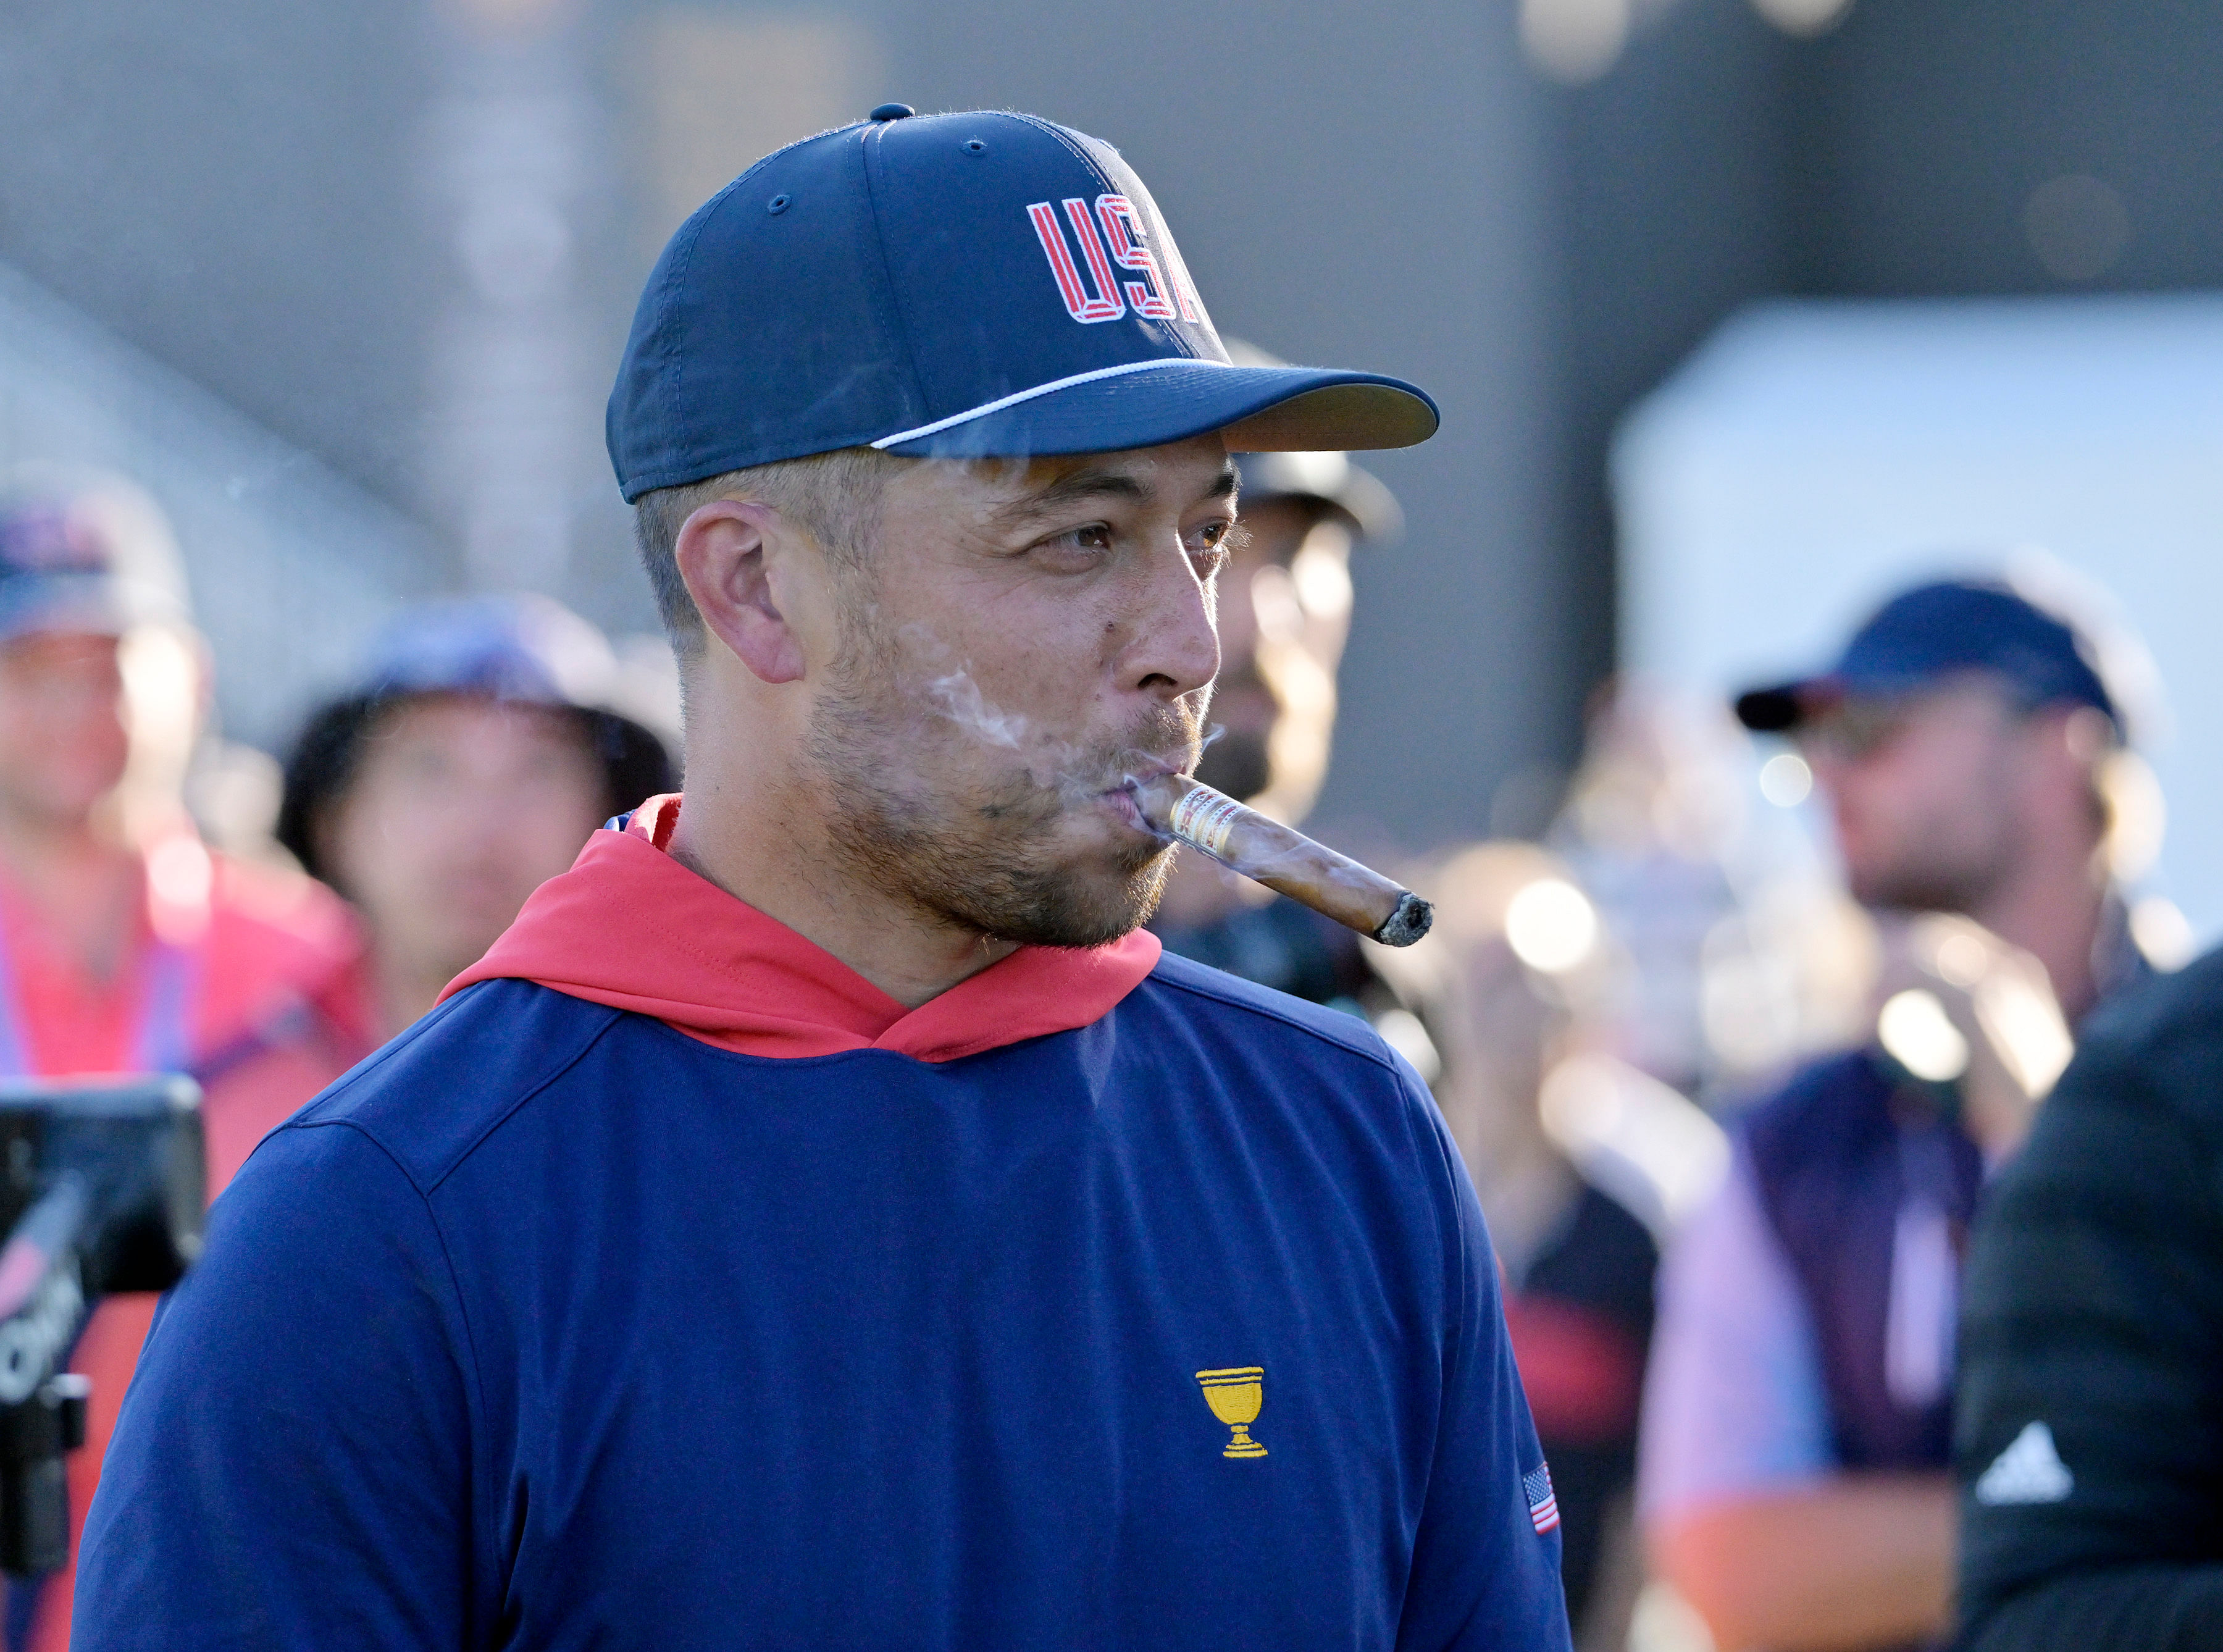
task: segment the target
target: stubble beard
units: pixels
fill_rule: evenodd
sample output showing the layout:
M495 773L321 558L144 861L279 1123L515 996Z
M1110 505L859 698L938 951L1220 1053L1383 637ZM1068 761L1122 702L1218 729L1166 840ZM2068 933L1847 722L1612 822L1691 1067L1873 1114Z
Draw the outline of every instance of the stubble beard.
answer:
M1859 904L1877 911L1905 912L1944 912L1972 917L1982 909L1988 893L1999 880L1990 867L1977 866L1959 867L1909 857L1904 863L1871 872L1856 873L1849 880L1851 892Z
M1937 911L1978 917L2011 877L2021 845L2013 817L1991 798L2006 783L1994 778L1962 798L1948 800L1903 830L1890 853L1871 851L1866 863L1847 866L1848 888L1858 903L1875 910L1909 912Z
M1128 772L1185 750L1193 758L1200 736L1199 713L1172 704L1125 740L1085 751L1049 740L1017 751L993 780L969 786L941 778L973 774L983 742L904 693L886 651L852 650L845 683L822 697L810 733L810 758L830 806L829 845L848 874L952 928L1016 943L1087 949L1117 940L1146 922L1157 906L1172 861L1168 845L1128 842L1078 860L1059 848L1060 829L1069 810L1087 806Z
M2012 823L1994 817L1986 820L1981 834L1968 835L1967 823L1939 819L1908 834L1894 854L1848 867L1849 890L1859 903L1875 910L1910 912L1949 912L1974 917L1982 912L2010 874L2016 848Z

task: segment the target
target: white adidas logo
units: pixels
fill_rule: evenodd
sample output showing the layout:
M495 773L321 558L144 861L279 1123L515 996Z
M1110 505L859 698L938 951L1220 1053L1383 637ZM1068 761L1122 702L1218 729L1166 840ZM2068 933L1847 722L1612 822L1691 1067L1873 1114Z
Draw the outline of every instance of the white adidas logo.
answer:
M2074 1487L2074 1476L2059 1457L2049 1425L2041 1421L2031 1421L2003 1450L1975 1483L1973 1493L1977 1503L1993 1506L2047 1504L2065 1500Z

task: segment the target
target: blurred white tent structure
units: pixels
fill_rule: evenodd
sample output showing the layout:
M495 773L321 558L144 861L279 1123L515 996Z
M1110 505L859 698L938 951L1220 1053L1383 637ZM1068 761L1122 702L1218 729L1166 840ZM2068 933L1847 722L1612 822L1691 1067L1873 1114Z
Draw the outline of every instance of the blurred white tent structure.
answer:
M27 463L118 472L146 489L168 514L183 554L198 619L218 661L218 709L229 735L268 747L284 741L312 696L343 678L354 665L367 631L436 578L441 564L425 531L192 382L109 333L13 270L0 264L0 471Z
M2169 829L2157 876L2204 941L2223 933L2223 294L2067 299L1770 303L1736 315L1623 422L1613 474L1622 557L1621 655L1623 667L1710 692L1726 692L1826 664L1860 621L1892 590L1932 575L2007 569L2102 598L2149 651L2176 716L2145 707L2146 745L2169 803Z

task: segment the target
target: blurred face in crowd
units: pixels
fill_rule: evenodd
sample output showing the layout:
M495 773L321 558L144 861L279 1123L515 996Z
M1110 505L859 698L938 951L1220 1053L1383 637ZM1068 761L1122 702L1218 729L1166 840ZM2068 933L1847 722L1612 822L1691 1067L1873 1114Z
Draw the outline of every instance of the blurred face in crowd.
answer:
M1273 496L1244 505L1242 528L1220 583L1219 631L1223 661L1212 708L1216 732L1197 772L1206 782L1292 821L1307 811L1325 776L1337 705L1336 674L1348 634L1352 599L1347 564L1352 537L1339 515L1307 501Z
M845 873L945 929L1015 942L1092 946L1130 931L1152 910L1168 856L1124 789L1130 776L1192 763L1218 658L1212 617L1215 582L1234 514L1234 473L1216 435L1153 449L1005 463L918 463L885 481L872 542L847 565L746 501L703 506L681 532L679 561L696 603L732 653L712 652L710 670L738 659L751 676L732 682L733 716L766 726L750 762L787 797L786 818L820 822Z
M388 709L364 737L362 755L350 783L320 823L320 854L341 889L364 911L380 952L413 974L450 977L483 955L538 885L567 869L605 815L604 773L581 721L568 710L463 695L429 695L404 700Z
M0 643L0 805L19 818L51 827L78 823L120 785L130 755L120 640L114 636L60 633L34 633Z
M1920 693L1888 699L1850 699L1809 720L1799 742L1831 806L1851 892L1861 903L1877 907L1975 913L2019 871L2030 849L2034 823L2069 807L2089 806L2092 752L2078 750L2076 714L2058 709L2025 709L1996 679L1974 673Z

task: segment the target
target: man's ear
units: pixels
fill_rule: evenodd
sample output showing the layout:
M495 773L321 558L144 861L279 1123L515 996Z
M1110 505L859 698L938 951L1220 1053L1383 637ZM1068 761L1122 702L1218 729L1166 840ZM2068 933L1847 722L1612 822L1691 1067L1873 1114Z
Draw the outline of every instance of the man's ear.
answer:
M763 682L778 685L803 677L806 661L801 642L778 598L776 545L787 531L776 508L759 501L715 500L699 508L684 522L674 545L678 571L707 627Z

